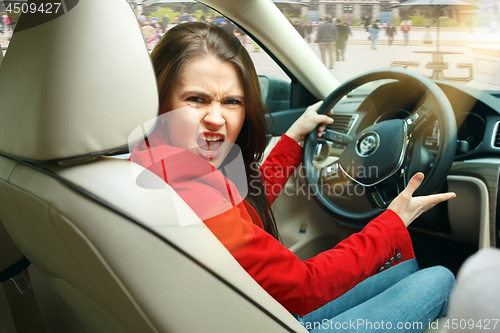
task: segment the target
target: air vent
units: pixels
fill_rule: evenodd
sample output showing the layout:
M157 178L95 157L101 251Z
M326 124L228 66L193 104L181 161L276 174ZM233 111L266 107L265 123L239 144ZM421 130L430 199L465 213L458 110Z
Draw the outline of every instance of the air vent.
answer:
M354 123L356 118L357 118L357 115L347 114L335 114L331 117L335 120L334 121L331 125L328 125L328 128L342 133L347 134L350 130Z
M493 135L494 133L492 140L492 146L495 148L500 148L500 134L499 127L500 121L495 124Z

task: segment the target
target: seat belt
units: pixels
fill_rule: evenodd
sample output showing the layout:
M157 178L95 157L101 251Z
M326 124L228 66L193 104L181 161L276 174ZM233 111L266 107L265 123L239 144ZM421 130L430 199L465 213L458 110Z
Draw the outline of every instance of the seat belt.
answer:
M8 234L3 225L0 222L0 281L4 290L11 312L17 333L46 333L41 314L39 310L31 284L27 268L30 264L29 260L23 256ZM18 257L22 257L21 261Z

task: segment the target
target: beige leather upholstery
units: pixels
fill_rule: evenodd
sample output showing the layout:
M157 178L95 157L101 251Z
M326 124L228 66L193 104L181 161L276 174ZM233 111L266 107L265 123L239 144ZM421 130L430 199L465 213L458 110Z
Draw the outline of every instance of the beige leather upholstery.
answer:
M135 15L126 0L81 1L72 9L62 16L37 26L23 30L31 21L47 17L44 13L26 13L21 17L0 70L0 86L1 102L0 123L5 124L0 132L1 152L37 161L61 159L105 151L126 145L129 134L137 126L156 116L158 111L158 100L154 73Z
M8 233L6 231L3 225L0 220L0 254L1 252L0 261L0 271L4 270L18 262L24 257L23 255L12 240Z
M280 323L301 330L300 324L265 292L240 266L186 205L168 188L161 190L146 190L136 186L132 168L141 168L126 161L109 158L100 158L92 163L67 167L50 166L55 172L118 207L172 243L167 244L152 233L112 211L86 198L50 177L0 156L0 216L19 247L71 307L90 332L189 332L193 331L214 332L287 332ZM180 219L193 225L187 227L179 227ZM272 319L263 309L278 317L279 321ZM203 267L194 258L208 267ZM212 274L207 270L213 270L217 275Z
M131 130L157 115L157 94L153 71L134 13L125 0L83 0L64 15L29 29L16 32L0 71L0 154L0 203L0 219L19 248L68 304L89 332L275 332L306 331L301 325L248 275L182 200L166 185L163 189L149 190L137 187L135 177L143 168L127 161L104 157L88 158L127 145ZM113 206L116 210L93 200L52 177L5 156L16 156L19 160L49 161L40 165ZM162 181L151 173L151 181ZM23 14L19 24L30 18Z

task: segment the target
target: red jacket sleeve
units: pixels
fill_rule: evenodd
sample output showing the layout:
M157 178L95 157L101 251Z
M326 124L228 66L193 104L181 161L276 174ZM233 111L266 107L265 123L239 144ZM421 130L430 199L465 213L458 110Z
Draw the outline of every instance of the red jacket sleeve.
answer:
M283 133L280 140L273 149L267 158L263 163L260 169L265 193L269 203L271 206L283 189L289 177L298 167L302 160L302 148L296 141L284 134Z
M323 252L308 260L302 261L260 227L246 220L240 209L236 208L205 221L205 223L215 235L226 247L245 270L272 296L289 311L300 315L304 315L339 297L365 279L379 272L380 268L394 257L392 266L414 257L411 241L404 224L394 212L388 210L372 221L360 232L352 235L330 250Z
M339 297L363 280L379 271L384 264L392 261L393 265L414 257L411 242L404 224L396 214L389 210L372 221L360 232L339 243L335 248L324 252L306 261L302 261L263 229L262 223L252 207L238 196L232 184L219 172L210 165L193 154L173 147L164 146L149 148L144 144L135 148L130 159L148 168L169 183L176 191L204 221L207 226L247 272L273 297L289 311L304 315ZM269 161L275 168L282 163L299 164L301 159L297 154L288 154L288 145L299 146L294 142L287 142L290 138L284 137ZM279 179L272 184L285 183L288 176L278 179L275 174L270 180ZM396 261L396 248L401 258ZM200 193L204 193L203 200L200 200ZM302 150L298 147L295 152Z

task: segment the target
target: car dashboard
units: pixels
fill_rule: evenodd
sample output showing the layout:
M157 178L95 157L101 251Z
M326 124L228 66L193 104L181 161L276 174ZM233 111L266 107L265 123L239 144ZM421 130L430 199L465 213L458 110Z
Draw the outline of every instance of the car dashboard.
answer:
M498 190L500 167L500 100L497 94L438 82L439 86L448 98L452 106L457 124L457 150L453 165L445 183L440 191L456 191L457 198L441 205L431 211L424 214L413 224L416 230L472 245L479 248L499 245L499 229L495 219L500 215L498 211ZM367 90L359 89L342 98L333 108L334 123L327 127L354 137L367 127L381 121L398 118L403 119L423 104L425 92L419 87L394 81L381 83L378 87ZM436 118L430 118L421 134L421 145L431 154L435 154L439 146L440 125ZM340 156L343 147L331 142L329 149L329 156ZM359 202L350 207L364 207ZM339 201L343 199L333 199Z

